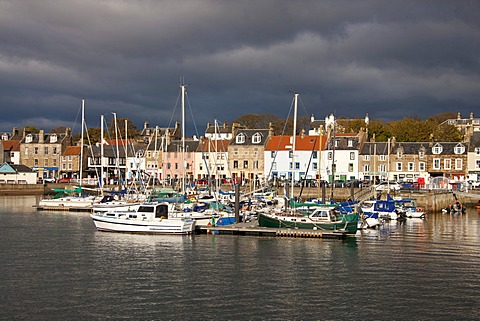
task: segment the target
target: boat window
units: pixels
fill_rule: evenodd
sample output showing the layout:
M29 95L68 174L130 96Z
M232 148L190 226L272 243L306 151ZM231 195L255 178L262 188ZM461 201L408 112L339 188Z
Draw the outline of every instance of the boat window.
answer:
M154 211L154 207L152 206L140 206L138 210L138 212L142 212L153 213Z
M156 208L155 218L168 218L168 206L166 205L158 205Z

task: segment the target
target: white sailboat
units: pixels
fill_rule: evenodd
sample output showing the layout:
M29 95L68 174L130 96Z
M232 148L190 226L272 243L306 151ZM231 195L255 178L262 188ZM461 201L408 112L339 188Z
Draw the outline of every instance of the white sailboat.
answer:
M70 190L67 189L61 190L54 189L55 192L60 193L62 192L67 193L71 193L72 195L57 198L45 199L40 200L37 206L38 209L62 209L69 210L73 209L81 211L84 210L89 212L92 208L94 203L100 202L101 198L96 196L82 196L82 179L83 171L82 173L83 159L83 142L85 122L85 106L84 99L82 99L82 104L81 108L82 112L81 130L80 153L80 176L79 178L80 186L74 189ZM78 194L77 196L72 194Z

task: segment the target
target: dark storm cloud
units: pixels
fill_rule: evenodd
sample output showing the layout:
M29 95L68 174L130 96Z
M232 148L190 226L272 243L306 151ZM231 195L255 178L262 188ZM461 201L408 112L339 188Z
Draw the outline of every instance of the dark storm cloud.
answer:
M0 121L0 129L30 125L48 129L59 126L75 126L82 96L86 99L88 126L98 127L100 113L111 119L111 112L116 112L118 117L130 117L140 128L145 120L163 127L180 118L179 106L173 116L178 97L180 76L184 76L189 92L188 101L200 134L207 122L216 119L229 122L244 113L274 113L282 117L288 114L292 90L302 93L303 111L321 118L332 112L340 116L362 117L367 113L373 118L392 120L413 116L424 117L445 111L460 112L465 116L477 109L480 98L479 60L480 38L477 1L167 1L76 1L0 1L0 107L5 111ZM186 121L190 133L194 132L192 119Z

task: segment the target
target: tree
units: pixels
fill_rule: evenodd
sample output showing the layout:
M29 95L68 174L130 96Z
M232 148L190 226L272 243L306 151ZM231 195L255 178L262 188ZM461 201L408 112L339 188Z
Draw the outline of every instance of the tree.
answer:
M255 129L265 129L269 128L270 123L276 123L279 118L277 115L271 114L246 114L239 117L235 120L234 119L234 123L238 123L246 127L246 128Z
M139 134L140 133L133 121L127 118L117 118L117 135L118 139L122 139L121 138L125 139L125 120L127 123L127 131L128 139L132 139L136 138ZM109 135L109 139L115 139L115 121L113 118L107 125Z
M37 127L33 126L25 126L23 129L24 132L27 133L32 133L32 134L40 132L39 131L39 129Z
M59 134L67 132L66 131L66 127L62 126L61 126L54 128L50 130L50 133L55 133Z

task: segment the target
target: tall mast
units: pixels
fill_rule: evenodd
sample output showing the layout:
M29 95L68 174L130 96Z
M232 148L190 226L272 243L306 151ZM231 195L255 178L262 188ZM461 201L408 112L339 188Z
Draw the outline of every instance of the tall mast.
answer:
M295 161L296 141L296 136L297 116L298 96L300 94L296 93L294 95L294 117L293 130L293 134L292 139L293 137L292 152L292 167L291 188L291 193L290 198L293 198L294 192L294 185Z
M182 94L182 155L181 159L182 163L182 194L186 193L185 192L185 89L185 85L182 80L181 88Z
M117 181L119 182L118 184L120 187L120 176L121 178L120 171L120 167L119 156L120 158L119 151L118 132L117 123L117 119L116 114L117 113L113 112L114 118L115 140L116 142L116 171L118 171L117 177L118 177Z
M101 166L100 177L100 187L103 194L104 175L104 116L102 113L101 118L101 136L100 149L101 147L100 156L100 162Z
M80 187L82 186L83 166L83 161L84 133L85 118L84 111L84 100L82 97L82 118L81 122L82 122L80 146L80 151L79 170L79 182Z

